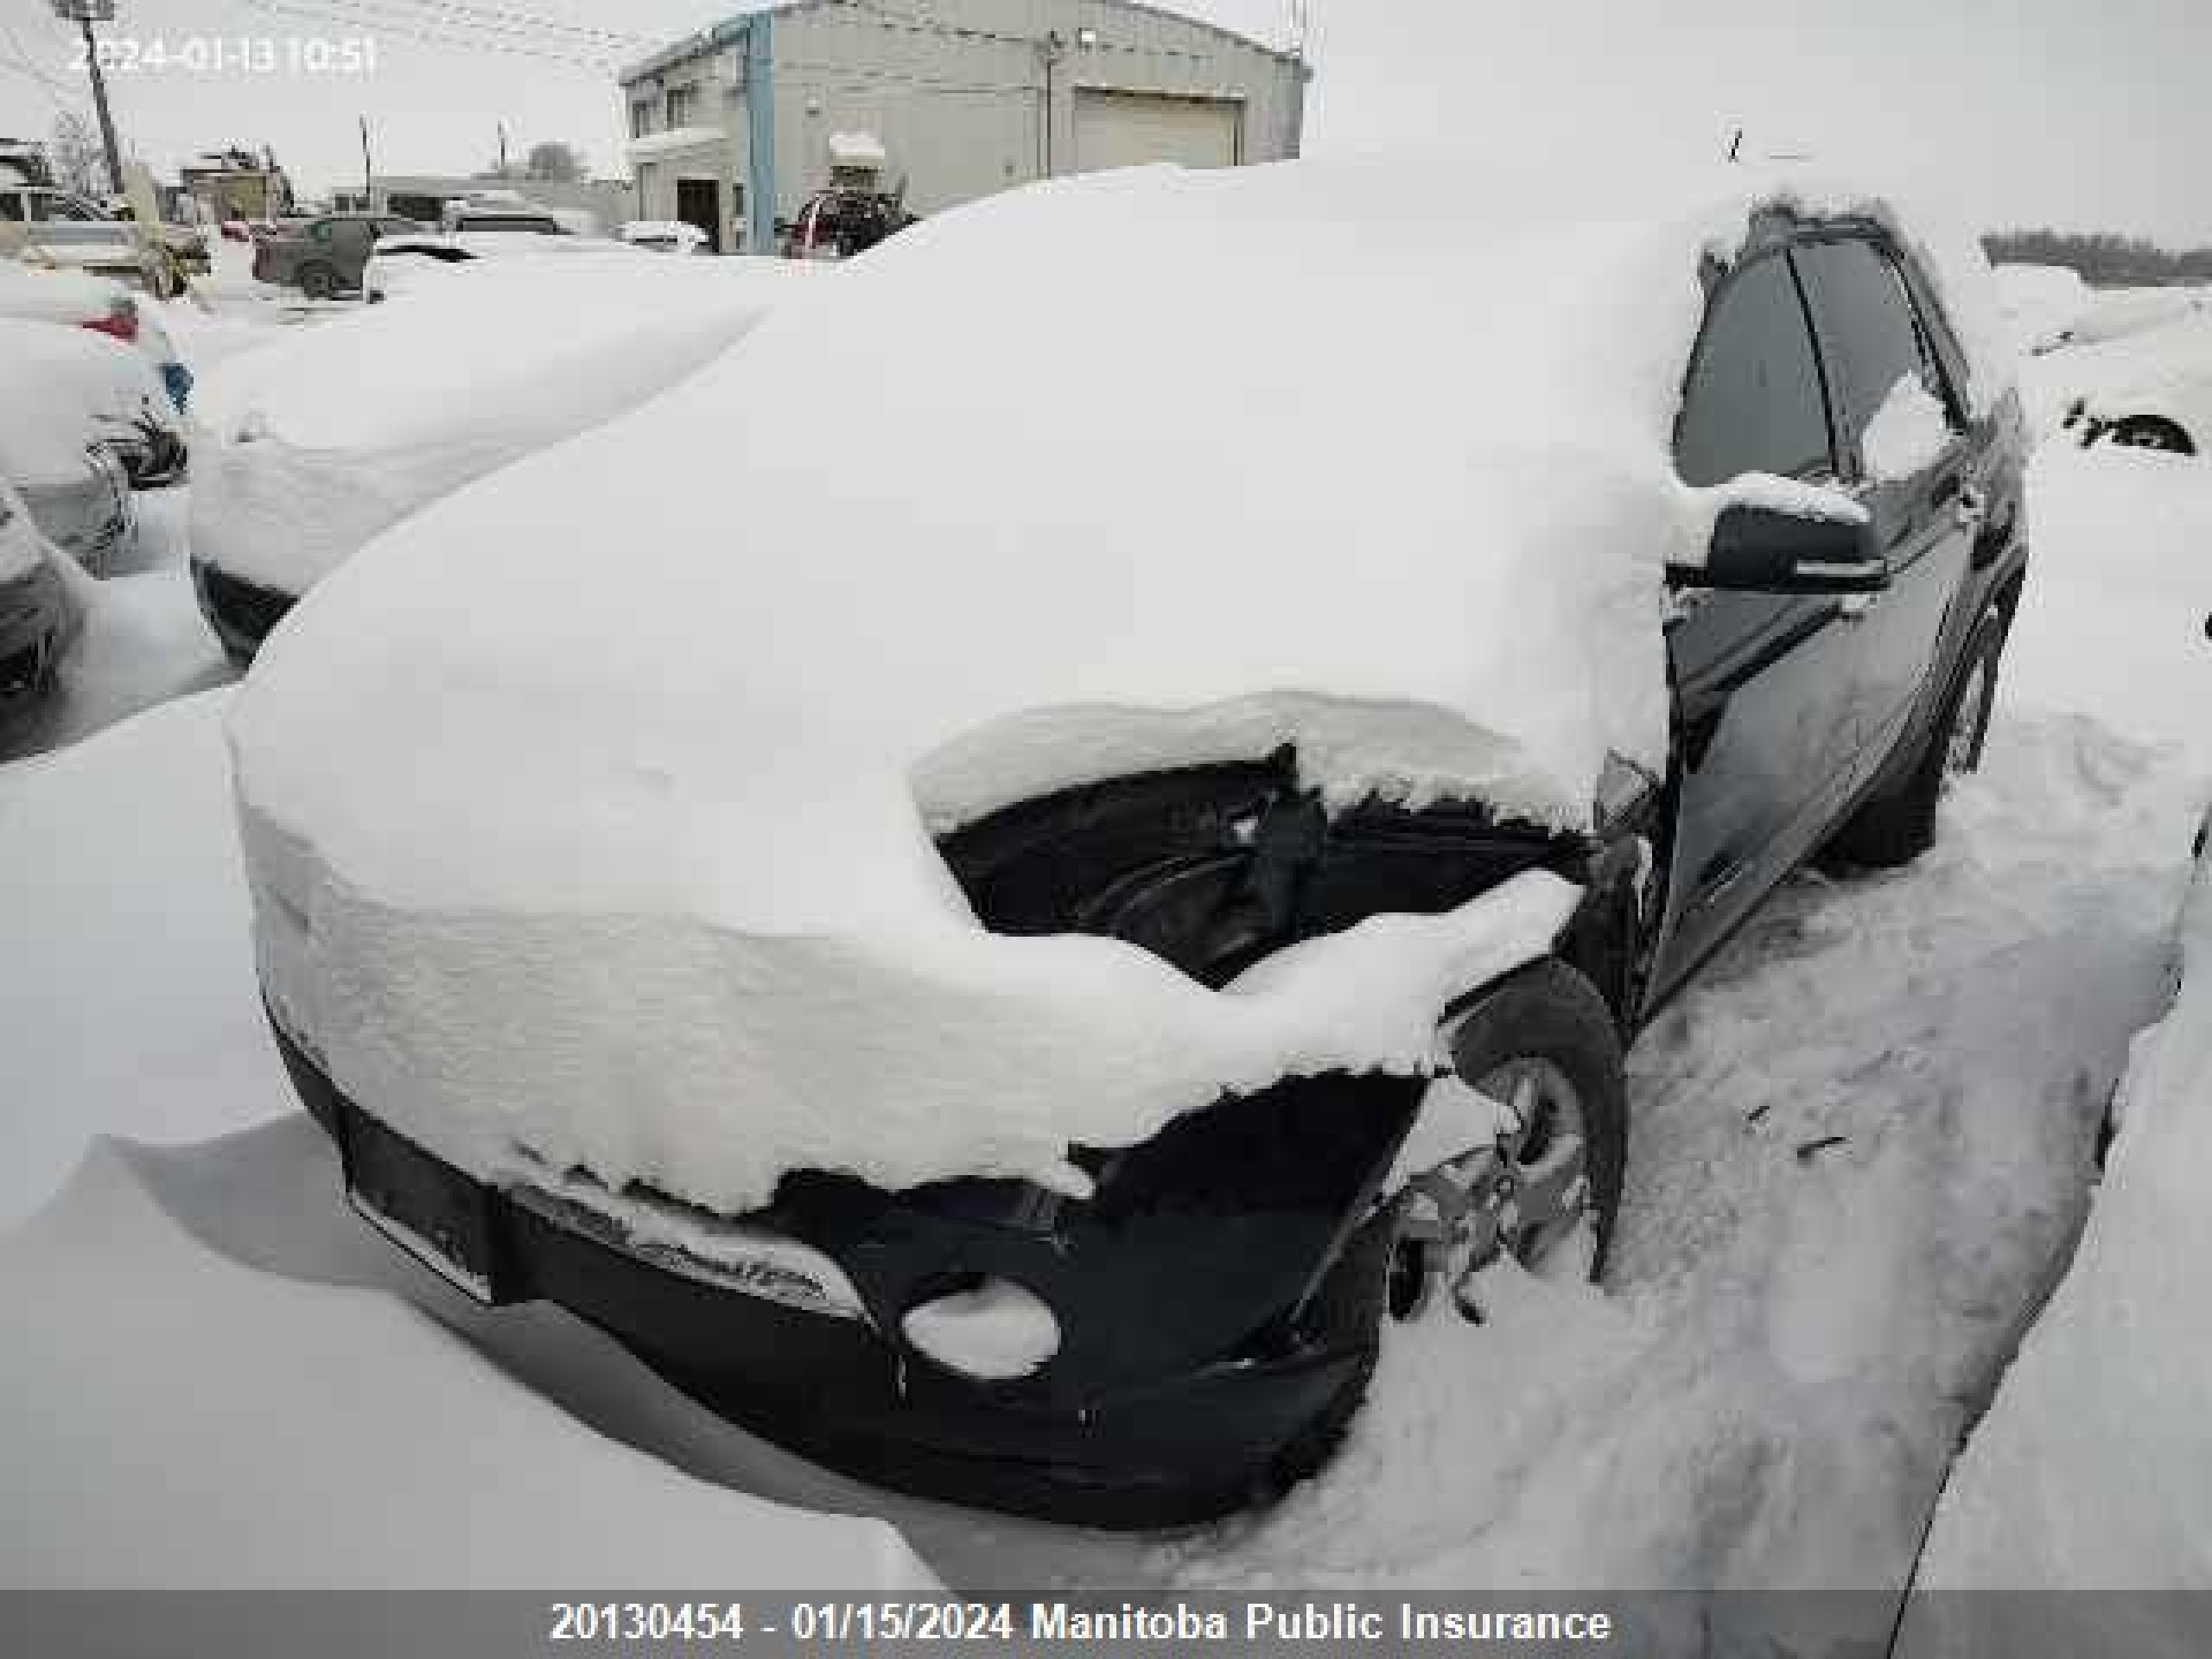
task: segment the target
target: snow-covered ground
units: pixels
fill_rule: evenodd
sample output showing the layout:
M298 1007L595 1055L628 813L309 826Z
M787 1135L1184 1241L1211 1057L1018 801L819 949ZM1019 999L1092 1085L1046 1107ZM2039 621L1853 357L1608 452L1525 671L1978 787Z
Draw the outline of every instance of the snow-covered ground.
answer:
M1480 1329L1446 1318L1392 1331L1371 1401L1338 1461L1274 1511L1172 1541L1102 1537L890 1497L817 1470L714 1420L582 1325L547 1306L479 1311L372 1235L344 1208L327 1144L299 1115L260 1026L220 734L227 690L184 698L58 754L0 767L0 912L10 1090L0 1102L0 1220L37 1217L0 1240L0 1319L15 1333L0 1391L16 1478L0 1504L0 1581L514 1583L518 1574L645 1580L911 1582L916 1565L873 1522L802 1523L779 1504L889 1520L931 1573L961 1589L1069 1585L1903 1586L1955 1443L2058 1272L2089 1196L2096 1128L2135 1033L2164 1012L2189 849L2212 769L2202 619L2212 603L2212 466L2051 445L2033 474L2036 565L1983 774L1955 793L1936 851L1907 873L1792 882L1632 1052L1630 1181L1605 1293L1500 1277ZM189 658L187 594L144 617L146 655ZM386 1495L413 1482L425 1496L399 1523Z

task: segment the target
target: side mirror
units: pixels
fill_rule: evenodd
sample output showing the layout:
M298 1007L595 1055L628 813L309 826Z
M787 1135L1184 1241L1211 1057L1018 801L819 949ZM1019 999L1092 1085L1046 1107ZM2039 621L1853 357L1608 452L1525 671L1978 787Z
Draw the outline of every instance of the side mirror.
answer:
M1874 543L1867 520L1803 515L1761 506L1738 505L1725 508L1717 519L1704 567L1670 571L1676 585L1738 591L1825 594L1876 592L1890 585L1890 567Z

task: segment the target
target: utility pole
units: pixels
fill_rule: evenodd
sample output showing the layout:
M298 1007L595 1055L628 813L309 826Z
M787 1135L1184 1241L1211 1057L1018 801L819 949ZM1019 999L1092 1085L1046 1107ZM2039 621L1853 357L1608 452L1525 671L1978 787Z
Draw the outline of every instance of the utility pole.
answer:
M61 21L78 23L81 30L93 95L112 192L120 195L124 188L120 153L111 115L93 24L114 21L116 0L53 0L54 10Z
M497 124L498 141L498 175L504 181L508 175L508 158L506 129L502 120Z
M373 211L374 206L373 177L370 143L369 126L365 115L358 117L364 168L364 187L363 205L365 211Z

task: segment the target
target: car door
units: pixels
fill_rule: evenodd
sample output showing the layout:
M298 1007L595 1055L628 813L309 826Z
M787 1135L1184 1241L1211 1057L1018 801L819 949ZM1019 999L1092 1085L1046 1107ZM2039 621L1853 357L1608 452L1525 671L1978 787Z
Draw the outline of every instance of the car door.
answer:
M1961 406L1892 251L1871 235L1845 235L1808 240L1795 254L1835 399L1839 456L1850 489L1872 517L1876 545L1890 564L1890 585L1860 606L1853 626L1858 644L1852 707L1867 772L1880 766L1908 730L1924 690L1933 697L1946 629L1967 581L1980 495Z
M1833 596L1690 588L1678 591L1666 634L1675 691L1675 822L1665 921L1652 975L1655 995L1670 988L1802 857L1849 786L1859 748L1849 699L1856 653L1844 603ZM1743 261L1714 288L1685 387L1676 435L1676 465L1686 483L1707 487L1755 472L1829 484L1838 476L1826 392L1802 291L1786 252L1777 249Z

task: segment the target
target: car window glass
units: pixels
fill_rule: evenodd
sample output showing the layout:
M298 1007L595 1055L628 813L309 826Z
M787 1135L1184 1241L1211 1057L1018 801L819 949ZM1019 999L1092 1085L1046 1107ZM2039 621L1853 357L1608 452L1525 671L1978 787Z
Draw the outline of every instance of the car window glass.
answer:
M1819 373L1798 293L1785 259L1770 255L1738 270L1721 289L1711 308L1685 391L1676 446L1678 468L1685 482L1709 486L1754 471L1790 477L1816 476L1831 470L1830 441Z
M1885 254L1866 241L1853 239L1810 244L1798 251L1797 258L1817 323L1843 429L1853 451L1862 449L1867 431L1881 416L1886 427L1896 423L1899 408L1916 390L1942 404L1942 388L1931 366L1899 276Z
M22 199L19 194L11 192L0 192L0 219L13 222L22 222L24 216Z

